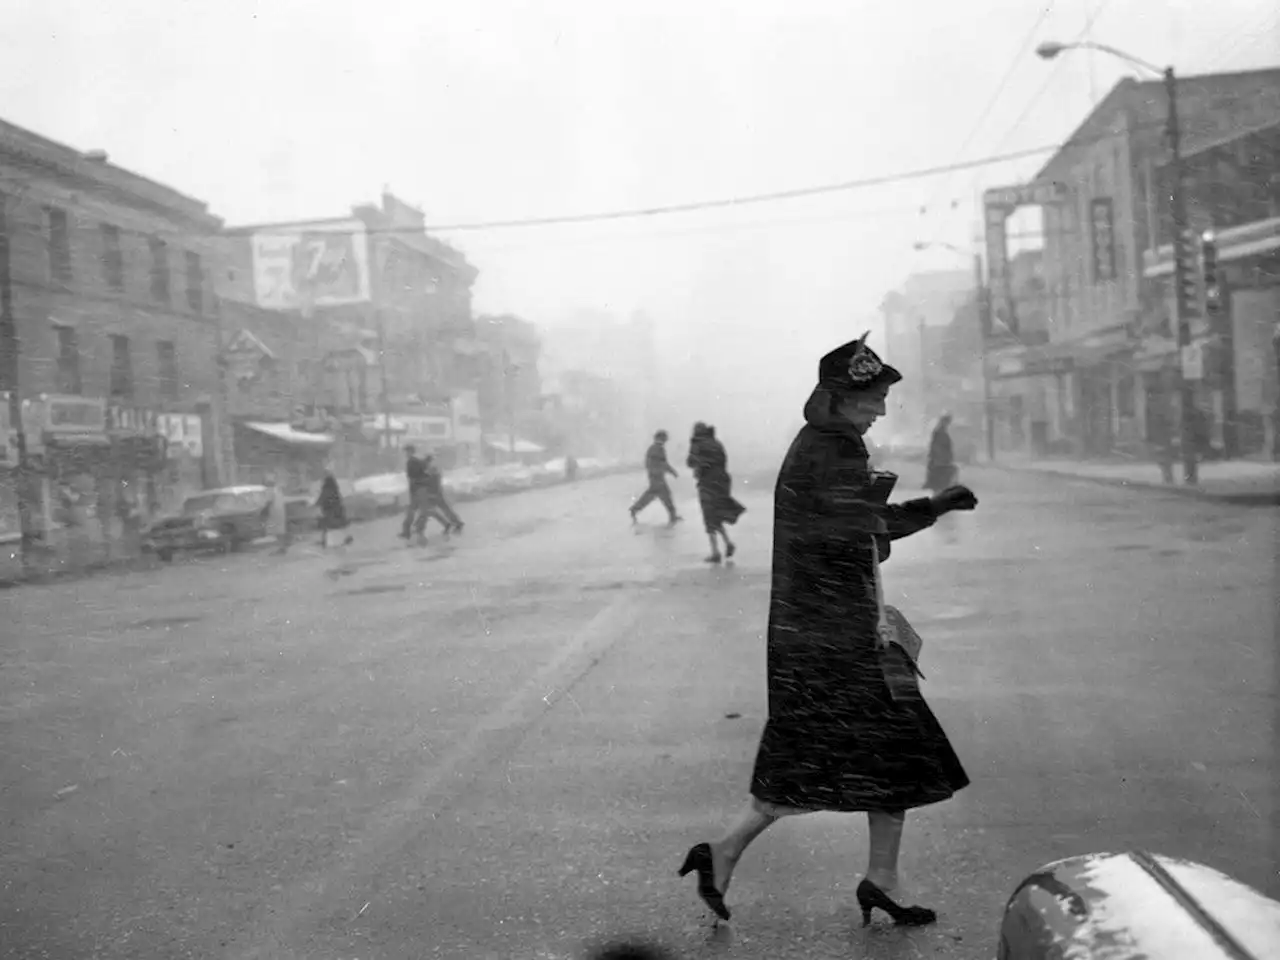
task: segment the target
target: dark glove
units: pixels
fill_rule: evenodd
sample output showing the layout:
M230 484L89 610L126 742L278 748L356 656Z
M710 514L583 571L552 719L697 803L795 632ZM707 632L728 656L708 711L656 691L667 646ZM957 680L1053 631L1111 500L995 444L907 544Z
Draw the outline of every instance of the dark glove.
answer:
M935 511L940 515L956 510L970 511L976 508L978 501L973 492L963 485L955 485L945 489L931 498Z

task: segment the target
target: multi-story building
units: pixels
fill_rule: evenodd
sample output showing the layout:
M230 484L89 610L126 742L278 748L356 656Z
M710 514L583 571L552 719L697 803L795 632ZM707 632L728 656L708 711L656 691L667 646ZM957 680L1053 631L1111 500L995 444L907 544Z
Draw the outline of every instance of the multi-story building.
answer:
M498 458L504 453L533 452L531 446L545 447L555 440L549 433L550 421L544 417L542 381L539 367L541 340L538 329L530 322L512 315L480 316L476 322L476 337L484 347L483 364L477 386L480 415L484 429L484 442L489 455Z
M475 338L471 312L471 290L478 273L460 252L425 233L423 213L385 193L381 205L356 206L349 217L235 228L225 233L226 255L232 267L223 297L291 317L308 349L312 384L294 400L309 408L314 430L272 428L279 443L296 451L301 462L315 464L316 456L303 453L322 442L305 433L334 439L331 456L360 432L374 445L361 457L353 446L342 458L345 472L360 472L396 464L401 443L414 441L437 448L447 459L460 460L452 406L473 407L481 350ZM411 428L418 423L431 436L418 438ZM245 420L236 430L262 433Z
M1208 232L1218 252L1219 308L1210 312L1201 287L1191 322L1193 337L1207 349L1196 391L1208 451L1230 457L1262 454L1278 460L1277 407L1280 402L1280 356L1276 353L1280 331L1280 117L1186 151L1183 165L1191 233L1198 239ZM1160 404L1175 437L1180 432L1177 405L1164 405L1176 344L1172 241L1173 225L1169 202L1172 180L1167 164L1157 171L1158 184L1152 247L1145 252L1145 275L1165 304L1166 325L1151 331L1145 345L1147 403L1153 408Z
M1083 455L1134 454L1147 449L1147 400L1166 391L1172 352L1150 350L1147 342L1169 326L1165 297L1144 276L1144 253L1155 243L1159 166L1167 156L1166 126L1167 100L1162 81L1120 80L1034 178L1033 185L1055 186L1059 196L1043 205L1044 261L1049 344L1025 348L1003 358L1001 389L1008 403L1029 411L1043 408L1049 442ZM1184 148L1189 154L1228 135L1280 119L1280 69L1178 78L1177 93Z
M883 353L886 360L902 372L904 380L891 396L884 434L903 439L926 435L934 419L953 403L943 352L948 326L974 290L975 279L969 270L948 270L918 273L908 276L900 288L886 296L881 305L886 338Z
M207 266L220 223L202 203L110 163L103 152L84 153L0 121L0 234L4 239L0 268L1 389L9 394L10 428L3 444L9 469L0 468L0 538L12 540L20 525L29 561L61 557L87 563L136 545L135 532L150 515L176 502L187 491L218 483L224 469L219 406L218 325Z

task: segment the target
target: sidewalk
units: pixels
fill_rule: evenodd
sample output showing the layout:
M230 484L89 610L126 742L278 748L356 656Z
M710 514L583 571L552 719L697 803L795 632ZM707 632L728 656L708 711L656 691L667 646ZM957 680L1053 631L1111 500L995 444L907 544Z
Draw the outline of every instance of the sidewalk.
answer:
M110 550L100 545L93 557L81 557L76 563L53 551L37 547L27 558L24 570L17 543L2 543L0 547L0 590L34 584L76 580L108 574L150 569L164 566L155 556L136 549L125 549L118 543ZM446 475L446 487L452 500L463 503L570 483L561 471L542 466L535 467L494 468ZM634 467L604 461L586 460L586 468L579 473L577 483L607 477ZM260 544L247 550L262 549ZM450 480L462 480L455 486ZM401 474L387 475L402 478Z
M1013 455L1002 455L994 464L981 462L980 466L1047 474L1121 486L1151 488L1174 494L1248 505L1280 505L1280 463L1257 461L1226 461L1204 462L1199 465L1199 485L1190 488L1182 483L1182 465L1175 464L1175 484L1164 483L1159 465L1151 462L1097 462L1054 459L1037 460Z

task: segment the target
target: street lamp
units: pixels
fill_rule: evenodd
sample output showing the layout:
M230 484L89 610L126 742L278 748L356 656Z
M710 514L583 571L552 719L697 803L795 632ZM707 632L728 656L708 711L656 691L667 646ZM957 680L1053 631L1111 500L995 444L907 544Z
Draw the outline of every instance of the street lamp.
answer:
M994 463L996 458L995 427L991 381L988 358L987 337L986 299L983 278L982 254L974 252L972 256L974 275L974 287L975 303L978 319L978 328L984 397L984 422L989 463ZM945 248L961 256L971 256L967 252L952 244L943 241L917 242L912 245L916 251L923 251L933 247Z
M1037 55L1046 60L1053 59L1063 52L1074 49L1092 49L1107 53L1163 78L1167 101L1166 133L1169 141L1170 163L1173 179L1170 202L1174 231L1174 255L1175 307L1180 360L1185 357L1191 346L1190 299L1188 292L1190 250L1187 234L1187 212L1180 142L1180 130L1175 73L1172 65L1163 69L1109 45L1088 41L1064 43L1050 41L1040 44L1036 49ZM1194 426L1192 419L1195 408L1195 396L1193 382L1179 362L1178 373L1181 412L1181 440L1185 483L1192 486L1198 484L1198 468L1196 456Z

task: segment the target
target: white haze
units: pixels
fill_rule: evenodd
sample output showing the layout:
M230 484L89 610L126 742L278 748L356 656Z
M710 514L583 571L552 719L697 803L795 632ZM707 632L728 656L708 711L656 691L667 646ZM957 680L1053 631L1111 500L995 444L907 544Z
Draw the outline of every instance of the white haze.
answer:
M964 150L964 159L1051 143L1065 137L1125 69L1112 60L1082 56L1047 65L1031 54L1039 39L1074 39L1095 11L1094 36L1189 73L1274 63L1280 55L1268 0L1058 1L1028 44L1028 32L1045 5L1012 0L967 4L936 0L880 5L833 2L569 2L242 0L113 0L109 3L6 0L0 78L4 117L81 149L106 148L114 161L202 199L231 223L335 215L377 198L385 184L439 224L581 213L721 198L853 179L953 162L1010 63L1019 64L1002 96ZM983 188L1031 176L1043 157L966 173L790 202L587 226L442 233L481 267L476 310L516 313L548 326L586 306L625 317L642 308L659 324L663 374L685 418L668 429L681 436L695 418L716 422L727 439L776 446L796 421L820 352L875 325L879 299L913 269L955 267L955 257L912 253L918 238L970 246L974 197Z

